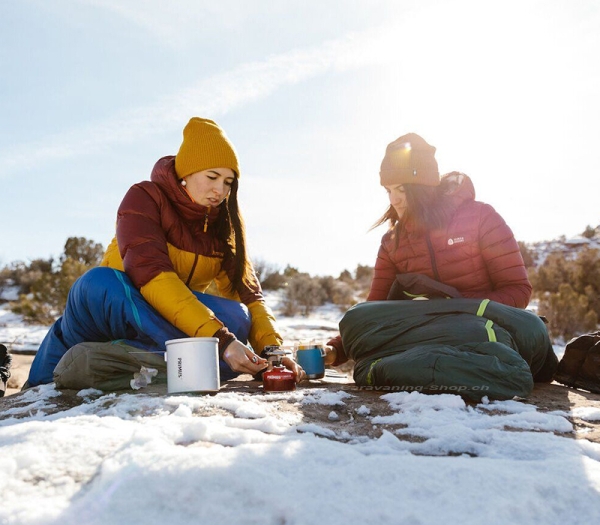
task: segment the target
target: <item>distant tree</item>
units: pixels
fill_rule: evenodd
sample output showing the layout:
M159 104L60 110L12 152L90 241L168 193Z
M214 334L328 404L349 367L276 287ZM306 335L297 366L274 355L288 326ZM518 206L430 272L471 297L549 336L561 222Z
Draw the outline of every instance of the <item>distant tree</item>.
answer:
M591 239L596 235L596 229L589 225L587 225L583 233L582 232L582 236L586 238Z
M11 303L11 311L22 315L26 321L34 323L51 324L64 310L68 293L75 280L100 262L103 252L102 245L81 237L72 237L67 239L63 253L59 259L59 265L55 268L53 259L39 259L32 261L28 266L18 262L13 269L17 284L20 288L19 300Z
M28 264L22 261L16 261L5 267L2 271L2 280L7 284L17 287L18 293L23 294L30 293L32 284L38 280L43 274L52 272L54 261L51 257L50 259L35 259Z
M291 316L301 314L307 316L313 311L315 307L322 305L326 300L326 294L318 278L314 278L306 273L298 273L292 277L288 281L283 300L283 311L284 315Z
M358 264L355 273L356 279L355 283L355 287L357 295L360 300L365 300L369 292L373 278L374 270L373 266L363 265Z
M335 287L332 291L331 302L339 306L342 311L346 310L353 305L357 303L357 295L353 287L349 283L341 281L336 281Z
M535 266L536 260L536 256L534 252L530 250L526 243L522 241L518 241L518 245L522 256L524 261L525 267L528 268Z
M569 252L555 252L549 255L539 268L529 268L530 279L534 287L534 293L539 301L539 312L550 320L549 328L554 337L563 337L567 339L585 332L597 329L598 321L600 317L600 251L586 247L578 253L574 259Z
M350 283L354 281L354 278L353 278L351 273L346 269L344 269L340 274L338 278L339 281Z
M296 276L300 274L301 273L297 268L293 267L288 264L284 269L283 274L286 277L291 278Z
M584 295L578 294L568 283L564 283L559 286L558 292L545 294L540 301L539 308L539 313L549 319L549 331L555 337L563 337L568 340L575 336L594 330L598 324L598 314L589 308L589 303L588 298Z
M356 281L366 281L370 282L372 279L374 271L374 268L371 266L358 264L355 271L355 277Z
M587 248L580 252L574 262L573 281L573 287L579 294L586 295L590 304L590 308L596 312L600 317L600 250Z
M547 292L556 293L560 285L564 283L573 283L573 278L574 268L573 261L568 260L562 252L554 252L549 255L541 266L534 271L529 273L532 284L535 291L540 294Z
M31 261L27 268L29 272L46 273L51 272L53 267L54 261L53 257L48 259L35 259Z
M261 283L262 288L266 290L277 290L283 288L287 285L287 277L278 272L268 275Z
M278 267L263 260L259 259L253 262L256 274L263 289L268 290L275 290L284 287L286 283L286 277L280 272Z
M8 275L8 271L6 267L3 267L0 271L0 296L2 296L7 287L11 284L11 283L10 279Z
M264 260L259 258L254 258L252 262L255 273L259 281L262 281L266 274L271 273L270 270L272 267L272 265Z
M318 277L318 282L320 286L324 293L324 300L326 301L333 302L333 297L336 286L339 282L331 276Z
M357 302L355 298L355 294L353 285L354 281L352 280L349 282L336 279L331 276L327 276L319 278L319 283L325 295L325 300L339 306L344 311Z
M98 265L102 259L104 251L103 245L82 237L71 237L66 240L63 254L61 257L61 262L63 262L67 259L71 259L82 264L87 267L93 267Z

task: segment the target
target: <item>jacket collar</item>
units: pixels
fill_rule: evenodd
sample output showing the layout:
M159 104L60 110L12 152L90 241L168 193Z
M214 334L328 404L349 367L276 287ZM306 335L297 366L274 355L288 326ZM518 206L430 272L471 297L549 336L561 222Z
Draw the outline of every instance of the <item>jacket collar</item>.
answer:
M475 200L475 189L471 178L465 174L457 172L453 172L443 176L441 180L441 188L445 196L445 199L449 204L450 209L454 210L452 213L461 206L466 203ZM413 221L407 221L404 226L405 231L409 234L413 234L422 235L422 230L415 225Z
M159 186L161 190L165 193L171 202L185 220L190 222L203 221L208 221L209 224L214 223L219 214L219 207L210 207L200 205L192 201L189 196L182 187L177 176L175 169L175 156L166 156L157 161L151 173L151 181Z

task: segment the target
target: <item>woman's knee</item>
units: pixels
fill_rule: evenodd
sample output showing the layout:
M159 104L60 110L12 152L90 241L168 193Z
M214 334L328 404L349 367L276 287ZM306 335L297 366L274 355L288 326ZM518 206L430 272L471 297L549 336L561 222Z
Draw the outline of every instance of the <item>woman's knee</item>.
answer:
M251 324L251 318L247 307L240 302L203 293L194 292L199 301L212 310L217 318L226 326L228 330L235 334L239 340L246 341L250 332Z
M86 287L92 284L107 282L114 279L114 270L110 268L106 267L96 267L89 270L82 275L76 280L71 289L76 290L82 287Z
M77 279L70 290L70 295L78 295L82 293L87 295L94 294L113 287L118 283L117 270L106 267L96 267L89 270Z
M236 303L236 305L229 309L227 313L227 319L223 321L226 324L230 323L229 330L240 332L245 335L244 339L247 339L247 335L249 334L251 327L251 318L247 307L241 303Z

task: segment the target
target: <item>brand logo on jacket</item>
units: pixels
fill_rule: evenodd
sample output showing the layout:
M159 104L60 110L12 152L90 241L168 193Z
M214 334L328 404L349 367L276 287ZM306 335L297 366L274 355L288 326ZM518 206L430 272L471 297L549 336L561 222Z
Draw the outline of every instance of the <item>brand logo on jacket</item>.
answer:
M451 246L455 244L462 243L466 242L465 241L465 238L461 236L461 237L452 238L448 239L448 245Z

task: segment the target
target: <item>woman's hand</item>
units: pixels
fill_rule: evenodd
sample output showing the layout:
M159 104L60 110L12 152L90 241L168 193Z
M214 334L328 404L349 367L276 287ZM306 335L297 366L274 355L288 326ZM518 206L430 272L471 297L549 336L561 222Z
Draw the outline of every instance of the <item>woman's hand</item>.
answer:
M307 379L307 375L301 366L290 357L284 357L282 360L282 364L289 370L295 374L295 379L296 383L298 383L306 379Z
M228 345L223 354L223 359L234 372L245 373L253 375L267 368L268 364L267 360L258 356L249 348L236 339Z
M332 365L335 361L337 357L337 351L335 347L326 345L324 348L325 350L324 363L327 367L328 366Z

